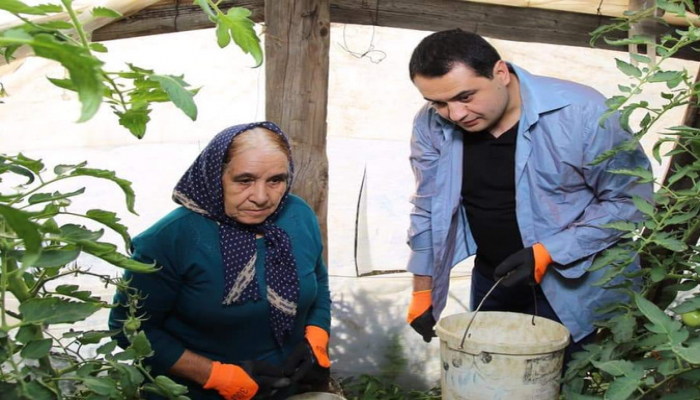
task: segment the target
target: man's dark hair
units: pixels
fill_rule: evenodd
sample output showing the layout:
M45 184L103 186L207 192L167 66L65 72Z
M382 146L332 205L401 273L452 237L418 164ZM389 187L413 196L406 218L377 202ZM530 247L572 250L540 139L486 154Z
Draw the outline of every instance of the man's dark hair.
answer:
M435 32L423 39L413 51L409 65L410 77L413 81L416 75L432 78L441 77L448 73L456 64L461 63L469 67L479 76L492 78L494 65L501 59L496 49L492 46L482 37L476 34L457 29Z

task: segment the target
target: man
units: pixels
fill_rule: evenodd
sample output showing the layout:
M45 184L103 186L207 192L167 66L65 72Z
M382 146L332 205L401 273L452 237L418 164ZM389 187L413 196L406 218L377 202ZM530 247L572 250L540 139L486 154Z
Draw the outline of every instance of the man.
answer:
M637 184L636 178L608 172L617 169L649 168L649 162L639 145L635 151L621 152L596 166L590 163L603 153L633 138L620 127L617 116L606 119L601 127L600 118L607 109L604 97L588 86L535 75L502 60L495 49L480 36L457 29L428 35L414 50L409 67L411 79L427 102L415 117L410 158L416 181L408 240L412 251L407 270L414 274L414 292L407 320L427 343L435 335L433 328L445 305L451 267L468 256L476 255L471 291L471 310L475 309L496 282L503 278L480 309L486 311L507 311L534 314L564 323L573 338L566 357L594 338L596 310L609 302L628 301L623 293L592 286L606 271L587 272L596 255L616 242L622 233L603 225L620 220L637 220L641 217L632 200L634 195L651 200L652 184ZM627 268L630 272L640 268L637 261Z

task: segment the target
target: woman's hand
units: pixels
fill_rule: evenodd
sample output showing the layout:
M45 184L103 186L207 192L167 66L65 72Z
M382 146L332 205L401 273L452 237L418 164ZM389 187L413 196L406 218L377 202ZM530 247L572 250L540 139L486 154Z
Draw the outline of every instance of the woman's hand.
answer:
M262 399L269 397L279 389L286 387L290 385L290 379L285 376L282 369L264 361L253 360L241 362L237 365L212 362L211 373L203 389L212 389L217 391L225 400L248 400L255 396Z
M330 377L330 361L328 357L328 346L329 336L327 332L321 328L314 326L307 326L306 331L305 340L298 344L285 363L284 371L286 376L288 376L292 382L315 385L324 383L328 381Z

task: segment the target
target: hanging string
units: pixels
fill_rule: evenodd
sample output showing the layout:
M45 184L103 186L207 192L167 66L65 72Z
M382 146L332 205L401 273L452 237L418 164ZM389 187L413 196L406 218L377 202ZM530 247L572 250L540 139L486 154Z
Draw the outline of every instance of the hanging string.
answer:
M370 40L368 47L364 51L360 52L354 51L349 49L347 42L346 33L347 23L343 27L343 42L341 45L339 42L340 47L344 50L349 54L358 59L367 58L373 63L377 64L381 62L385 59L387 55L384 51L376 49L374 45L375 35L375 27L376 26L372 25L372 32Z
M600 0L600 2L597 8L597 14L598 16L602 16L602 7L604 0Z
M373 63L377 64L384 60L387 56L386 52L374 48L375 30L375 26L377 26L379 4L380 0L376 0L374 12L371 13L372 23L372 32L369 44L365 51L361 52L350 50L347 42L346 33L347 23L343 27L343 44L339 44L341 48L354 57L359 58L357 59L368 58Z

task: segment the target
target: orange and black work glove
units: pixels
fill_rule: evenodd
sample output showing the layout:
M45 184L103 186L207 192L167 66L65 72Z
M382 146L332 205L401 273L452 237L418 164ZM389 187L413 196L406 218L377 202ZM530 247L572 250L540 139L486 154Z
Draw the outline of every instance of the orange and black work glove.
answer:
M212 370L208 379L203 388L215 390L226 400L248 400L256 396L261 399L269 397L277 390L286 387L290 385L290 380L286 377L282 369L264 361L243 361L239 365L225 364L215 361L212 364Z
M330 361L328 355L328 350L329 334L322 328L316 326L308 325L305 331L305 340L298 344L285 362L284 373L289 377L292 382L298 382L302 384L317 385L322 384L329 381L330 375Z
M413 292L411 303L410 303L407 317L407 321L414 330L422 336L425 342L430 342L432 338L437 336L434 331L434 327L436 323L431 311L433 311L431 297L431 290L425 290Z
M534 246L525 248L513 254L504 260L501 264L497 266L494 272L494 279L498 280L502 277L507 276L500 284L505 287L510 287L522 285L534 285L540 283L548 267L552 262L551 256L545 247L538 242Z

